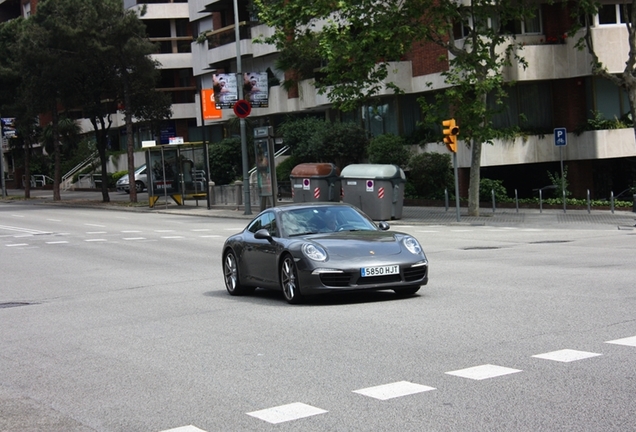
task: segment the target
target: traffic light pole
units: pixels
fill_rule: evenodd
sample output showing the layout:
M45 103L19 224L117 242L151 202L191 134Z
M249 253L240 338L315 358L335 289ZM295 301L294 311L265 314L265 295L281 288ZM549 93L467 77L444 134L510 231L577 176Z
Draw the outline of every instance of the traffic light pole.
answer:
M457 222L460 222L460 206L459 191L458 174L457 153L453 151L453 164L454 168L455 188L456 211L456 218Z

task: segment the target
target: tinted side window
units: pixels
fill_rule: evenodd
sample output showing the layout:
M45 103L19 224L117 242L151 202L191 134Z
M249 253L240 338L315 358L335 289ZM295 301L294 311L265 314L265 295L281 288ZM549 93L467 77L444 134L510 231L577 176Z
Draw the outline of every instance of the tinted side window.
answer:
M268 212L263 214L252 222L248 227L249 232L254 233L261 229L267 229L269 233L273 236L277 236L276 223L275 218L273 212Z

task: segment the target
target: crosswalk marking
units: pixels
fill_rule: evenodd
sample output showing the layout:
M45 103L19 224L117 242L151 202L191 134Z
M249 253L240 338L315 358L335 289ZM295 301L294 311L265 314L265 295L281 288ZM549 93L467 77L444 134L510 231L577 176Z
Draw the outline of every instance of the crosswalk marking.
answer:
M506 375L521 372L521 370L488 364L485 365L477 366L456 371L446 372L446 374L476 380L482 380Z
M298 402L248 413L246 414L273 424L281 423L320 414L327 413L328 411Z
M537 358L556 361L561 362L571 362L575 361L594 357L601 356L602 354L580 351L569 349L560 350L537 355L533 355L532 357Z
M609 341L605 343L614 344L628 346L636 347L636 336L632 336L634 337L630 337Z
M171 429L162 431L160 432L207 432L203 430L196 427L192 425L187 425L189 426L184 426Z
M381 400L385 400L419 393L434 390L436 388L404 381L376 386L358 390L354 390L353 392L377 399Z

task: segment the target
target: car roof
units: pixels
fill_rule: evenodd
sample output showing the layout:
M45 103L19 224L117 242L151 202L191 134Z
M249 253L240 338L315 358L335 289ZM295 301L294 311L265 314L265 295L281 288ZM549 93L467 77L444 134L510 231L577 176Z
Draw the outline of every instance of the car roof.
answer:
M339 202L303 202L301 203L296 203L284 204L264 210L263 211L271 210L278 212L283 212L311 208L339 207L343 207L356 208L350 204Z

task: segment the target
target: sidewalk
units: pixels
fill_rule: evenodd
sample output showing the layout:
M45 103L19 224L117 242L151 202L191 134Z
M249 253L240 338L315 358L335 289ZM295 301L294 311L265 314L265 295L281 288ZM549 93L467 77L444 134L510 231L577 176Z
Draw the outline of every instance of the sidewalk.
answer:
M546 209L542 210L522 208L518 210L507 208L496 209L493 213L492 208L480 208L480 217L468 217L466 208L460 208L460 219L458 223L455 207L451 207L447 210L442 207L418 207L404 206L401 219L389 221L392 225L440 225L532 227L545 228L563 228L568 227L636 230L636 213L625 211L595 210L580 210ZM182 207L170 199L161 198L153 208L148 207L146 193L140 194L138 204L130 203L128 194L117 192L109 193L111 203L103 203L101 192L91 191L61 191L61 201L54 201L52 190L31 190L31 200L24 201L24 190L8 190L8 198L0 200L0 204L13 203L27 203L37 205L68 206L80 207L105 208L113 210L172 214L207 217L214 217L249 220L259 212L259 206L252 206L250 215L246 215L244 208L233 205L215 205L208 209L206 200L199 200L198 204L192 200L187 200Z

